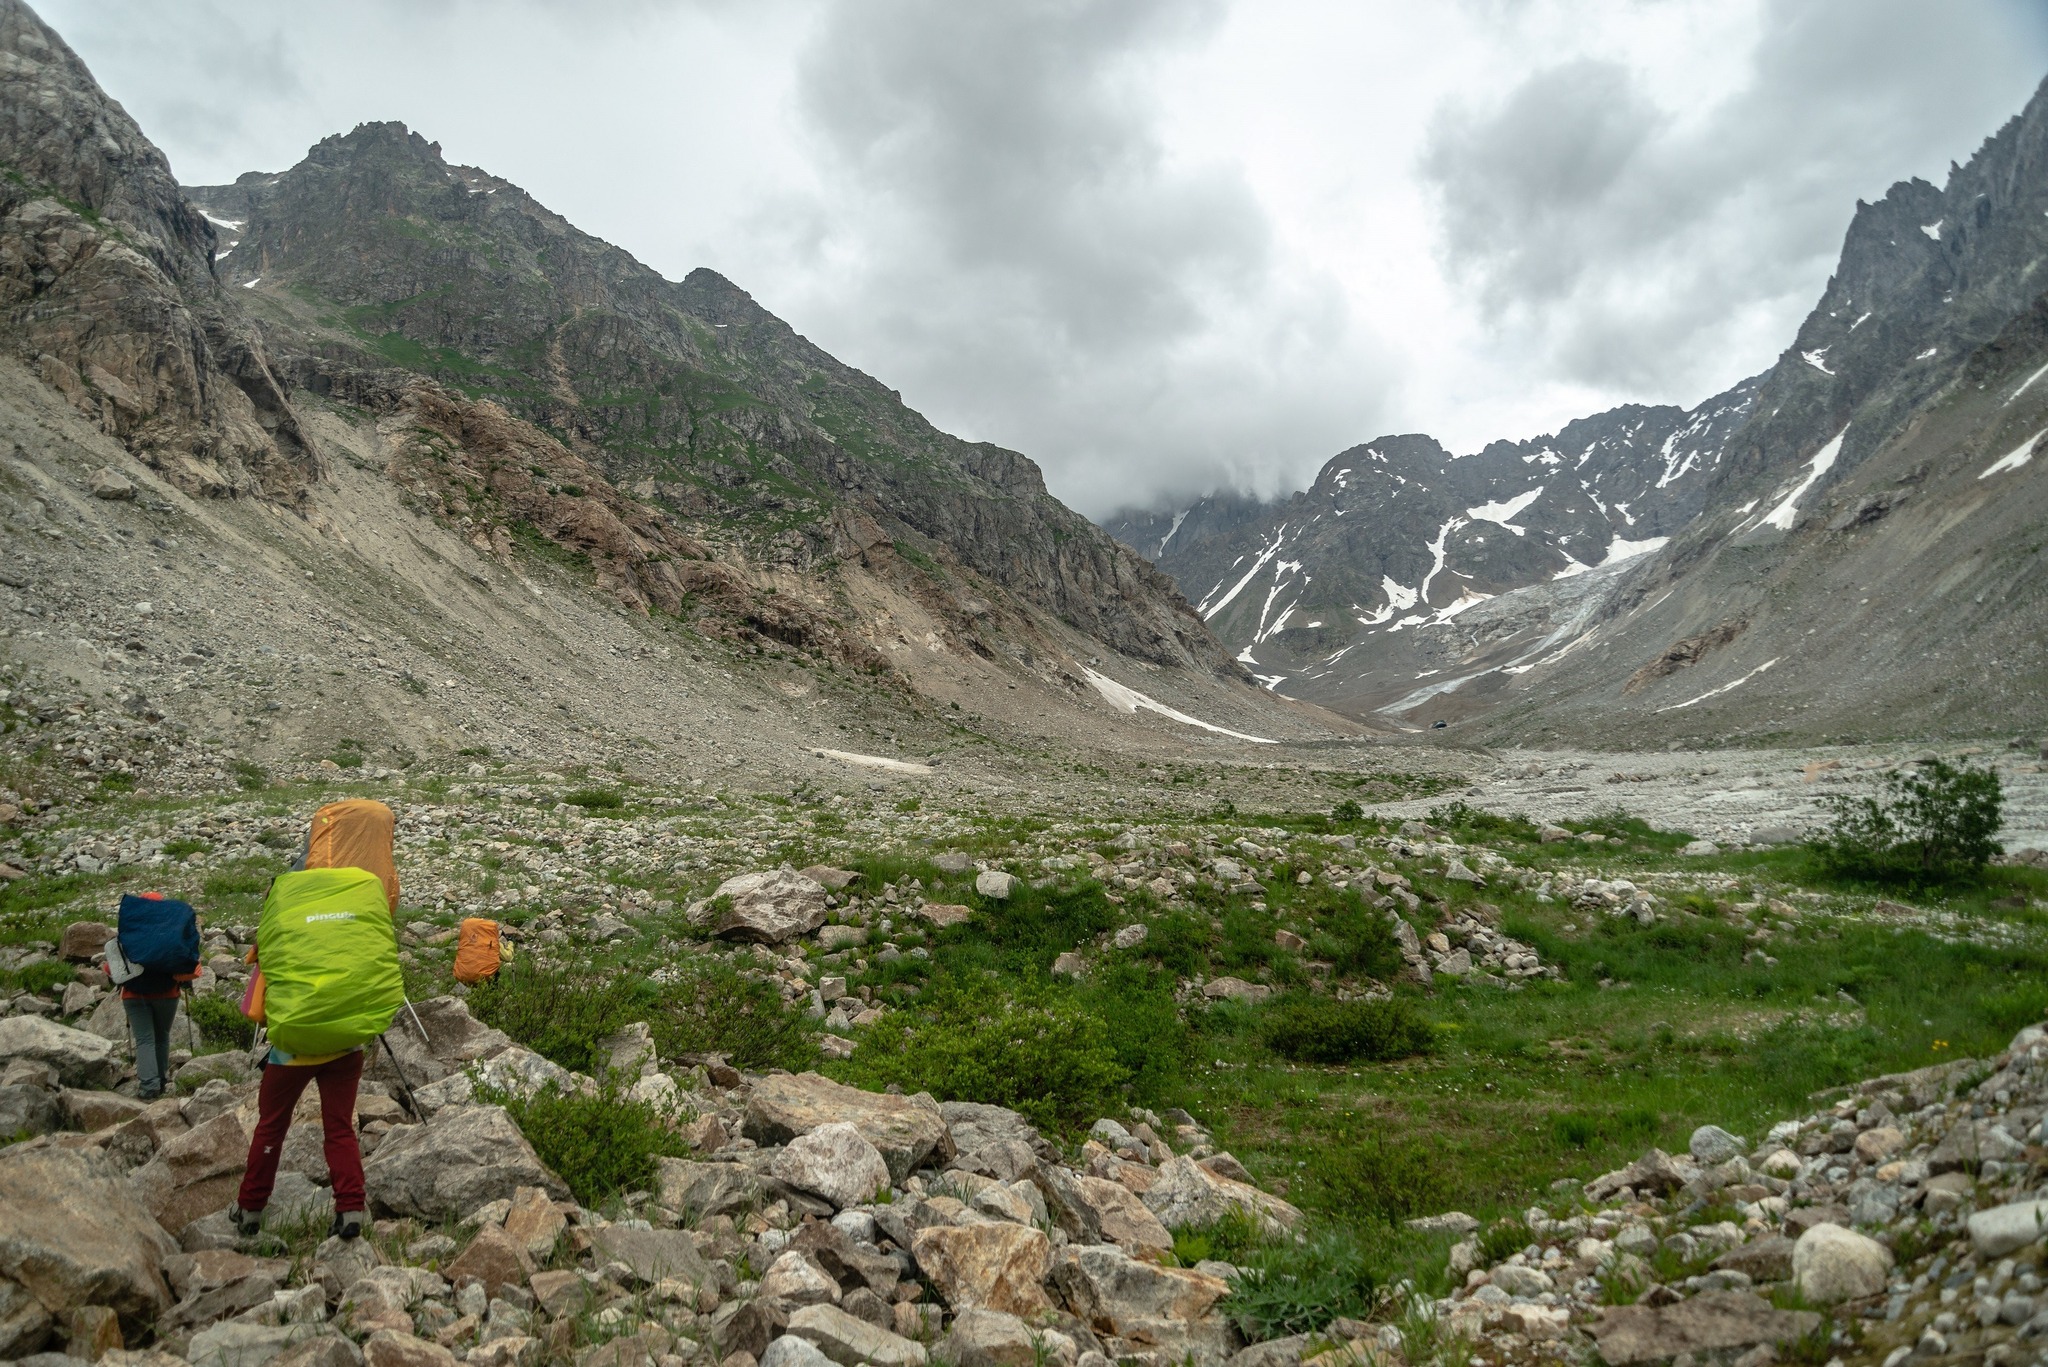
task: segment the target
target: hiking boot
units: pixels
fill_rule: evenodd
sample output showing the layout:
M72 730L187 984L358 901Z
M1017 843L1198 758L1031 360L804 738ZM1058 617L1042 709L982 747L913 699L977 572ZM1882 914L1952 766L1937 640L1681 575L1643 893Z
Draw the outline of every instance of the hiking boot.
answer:
M340 1238L345 1241L354 1240L361 1235L365 1221L365 1212L359 1210L346 1212L337 1212L330 1228L330 1236Z
M251 1237L260 1232L263 1211L244 1211L236 1204L231 1204L226 1215L241 1237Z

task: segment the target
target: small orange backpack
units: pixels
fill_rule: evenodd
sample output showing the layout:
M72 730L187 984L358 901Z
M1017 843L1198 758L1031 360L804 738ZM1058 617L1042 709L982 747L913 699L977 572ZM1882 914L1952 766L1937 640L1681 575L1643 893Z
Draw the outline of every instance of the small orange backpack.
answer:
M484 918L464 918L459 927L457 950L453 967L454 978L460 983L473 985L494 976L499 970L506 956L503 950L499 922Z

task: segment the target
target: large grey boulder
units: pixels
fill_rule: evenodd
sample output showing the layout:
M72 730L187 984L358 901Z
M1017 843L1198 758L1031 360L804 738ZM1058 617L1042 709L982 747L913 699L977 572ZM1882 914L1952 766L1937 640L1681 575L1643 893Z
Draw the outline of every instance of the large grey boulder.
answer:
M771 1342L759 1359L759 1367L829 1367L831 1360L806 1338L787 1333Z
M1193 1362L1196 1367L1219 1367L1244 1345L1228 1321L1210 1312L1230 1286L1222 1279L1197 1270L1158 1267L1108 1247L1069 1248L1062 1251L1051 1276L1072 1312L1095 1332L1152 1344L1171 1362Z
M224 1210L233 1198L246 1165L251 1136L251 1117L239 1108L223 1112L164 1143L155 1156L131 1175L132 1196L168 1231L178 1232L204 1216Z
M826 888L814 879L790 870L780 869L740 875L723 881L708 900L691 905L689 918L700 924L708 920L715 935L724 939L777 945L822 927L827 915Z
M2048 1200L2030 1200L2003 1205L1975 1213L1968 1219L1968 1230L1978 1255L1987 1260L2004 1257L2048 1235Z
M295 1347L315 1339L336 1337L335 1330L325 1325L296 1325L270 1326L227 1319L194 1334L185 1356L189 1362L207 1367L265 1367L280 1360Z
M444 995L402 1009L383 1038L396 1055L405 1081L414 1088L466 1070L470 1065L494 1058L514 1045L509 1036L474 1019L463 999ZM399 1081L384 1050L377 1049L366 1060L366 1076L388 1082Z
M110 1306L130 1328L144 1327L170 1306L173 1297L163 1275L163 1259L177 1252L176 1244L136 1201L122 1173L109 1159L92 1151L58 1148L34 1141L0 1150L0 1276L24 1287L54 1314L89 1305Z
M503 1107L466 1105L445 1108L423 1125L395 1127L386 1133L365 1165L366 1190L373 1205L392 1214L430 1220L461 1217L492 1200L513 1198L520 1187L540 1187L559 1200L570 1194L562 1180L544 1166Z
M1141 1200L1163 1225L1170 1227L1209 1225L1238 1214L1250 1218L1269 1234L1283 1234L1301 1223L1302 1213L1287 1202L1246 1183L1222 1177L1185 1156L1176 1156L1160 1166L1154 1181Z
M1046 1234L1037 1228L1013 1223L994 1222L957 1226L934 1226L916 1230L910 1248L923 1275L953 1309L986 1308L1024 1316L1036 1316L1051 1308L1042 1284L1052 1264L1052 1249Z
M765 1189L757 1175L737 1163L707 1163L671 1158L658 1159L655 1192L658 1204L683 1216L701 1219L723 1214L732 1215L748 1210L760 1202Z
M550 1087L567 1092L575 1086L575 1075L536 1052L519 1045L512 1045L471 1067L414 1089L414 1096L423 1115L430 1118L447 1107L472 1103L479 1085L527 1098Z
M1014 1315L986 1309L967 1309L958 1313L947 1335L934 1347L935 1358L956 1367L1056 1367L1072 1367L1078 1358L1078 1348L1071 1337L1056 1330L1035 1328Z
M125 1067L120 1053L112 1041L35 1016L21 1015L0 1019L0 1063L26 1058L55 1068L63 1086L110 1089L120 1081Z
M842 1121L823 1125L791 1141L773 1160L770 1171L775 1178L799 1190L818 1195L840 1209L874 1200L878 1191L889 1188L890 1171L881 1154L852 1123Z
M1188 1269L1168 1268L1140 1261L1113 1247L1099 1246L1063 1249L1051 1275L1073 1312L1098 1332L1129 1338L1141 1336L1146 1328L1161 1321L1191 1321L1202 1319L1230 1287L1223 1279Z
M1718 1126L1702 1125L1691 1134L1688 1147L1693 1158L1703 1166L1710 1167L1719 1165L1744 1154L1747 1150L1741 1139Z
M22 1285L10 1279L0 1278L0 1362L17 1360L39 1350L47 1340L54 1326L54 1320L42 1303Z
M785 1144L822 1126L841 1122L853 1125L882 1156L893 1182L899 1184L917 1167L936 1154L943 1159L951 1156L946 1125L936 1102L925 1093L907 1097L867 1092L809 1073L766 1076L754 1085L743 1121L743 1133L761 1145Z
M1172 1237L1166 1226L1143 1203L1138 1196L1120 1183L1081 1175L1076 1181L1082 1198L1093 1211L1103 1238L1130 1253L1142 1257L1164 1253L1172 1248Z
M923 1345L880 1328L827 1303L800 1307L789 1316L788 1334L810 1341L826 1357L843 1367L871 1364L875 1367L926 1367L927 1353Z
M25 1085L0 1086L0 1135L10 1138L43 1134L57 1128L60 1120L57 1098L46 1089Z
M616 1262L625 1264L641 1282L649 1284L671 1279L702 1286L711 1282L710 1272L688 1232L679 1230L655 1230L614 1225L591 1230L591 1241L601 1263Z
M1727 1353L1764 1344L1777 1345L1809 1335L1821 1324L1816 1312L1779 1310L1749 1291L1703 1292L1674 1304L1654 1306L1640 1304L1608 1308L1591 1330L1602 1359L1612 1367L1669 1360L1681 1354Z
M1010 1141L1023 1141L1037 1156L1051 1158L1056 1156L1056 1150L1022 1114L1010 1109L985 1103L947 1101L940 1103L940 1110L956 1148L962 1153L987 1148Z
M1807 1230L1795 1244L1792 1256L1793 1281L1811 1303L1827 1305L1881 1294L1888 1283L1893 1261L1891 1250L1869 1237L1825 1221Z

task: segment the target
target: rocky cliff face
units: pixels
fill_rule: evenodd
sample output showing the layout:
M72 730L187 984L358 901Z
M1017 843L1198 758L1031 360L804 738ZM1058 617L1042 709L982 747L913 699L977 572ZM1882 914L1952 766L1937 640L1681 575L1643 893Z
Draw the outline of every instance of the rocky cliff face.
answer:
M1565 655L1499 688L1485 730L1693 737L2026 733L2048 722L2047 596L2040 589L2041 526L2048 500L2033 449L2048 426L2048 278L2048 85L1941 187L1902 181L1877 203L1858 205L1835 276L1759 393L1754 417L1734 436L1703 511L1663 552L1626 572Z
M1309 490L1192 538L1155 531L1173 517L1127 516L1112 525L1142 537L1240 659L1277 690L1355 713L1472 723L1489 739L1563 735L1604 744L1735 735L1793 738L2024 729L2045 723L2044 595L2037 589L2043 490L2032 453L2048 418L2048 86L1940 187L1911 180L1855 210L1835 277L1773 369L1692 410L1627 407L1567 425L1556 435L1454 458L1426 437L1384 438L1338 456Z
M1036 466L1022 455L940 433L879 382L821 352L730 282L705 269L672 283L617 248L580 232L507 181L442 159L438 146L397 124L371 124L322 142L291 170L187 192L226 233L218 265L309 388L332 387L335 374L398 367L472 400L487 400L553 436L606 481L715 548L802 573L836 556L894 557L900 571L948 565L1068 622L1116 649L1156 663L1224 666L1225 657L1164 576L1048 495ZM963 625L977 618L973 588L953 594Z
M1356 705L1391 688L1405 692L1435 633L1481 602L1526 585L1569 577L1655 549L1699 513L1729 437L1750 413L1759 386L1752 380L1695 408L1627 406L1569 424L1557 433L1521 442L1498 442L1459 458L1425 435L1387 436L1354 448L1328 462L1311 488L1270 506L1226 495L1168 515L1125 514L1108 524L1128 543L1141 544L1180 582L1207 621L1264 681L1290 695Z
M208 494L261 493L293 501L318 469L261 345L221 292L211 269L212 227L184 200L163 156L97 84L77 56L19 0L0 0L0 168L0 339L69 402L188 492Z

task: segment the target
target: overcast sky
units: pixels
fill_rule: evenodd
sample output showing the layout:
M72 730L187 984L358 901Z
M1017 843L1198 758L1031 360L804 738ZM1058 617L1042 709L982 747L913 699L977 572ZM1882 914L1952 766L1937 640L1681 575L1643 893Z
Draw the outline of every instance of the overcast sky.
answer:
M398 119L673 277L711 265L828 350L883 380L946 429L1020 449L1041 463L1054 492L1091 515L1231 484L1264 492L1300 487L1337 450L1390 431L1427 431L1460 452L1627 401L1694 403L1772 363L1825 283L1855 203L1915 174L1937 182L2028 99L2048 68L2045 0L796 0L40 0L39 7L194 185L291 165L317 139L367 120Z

